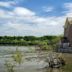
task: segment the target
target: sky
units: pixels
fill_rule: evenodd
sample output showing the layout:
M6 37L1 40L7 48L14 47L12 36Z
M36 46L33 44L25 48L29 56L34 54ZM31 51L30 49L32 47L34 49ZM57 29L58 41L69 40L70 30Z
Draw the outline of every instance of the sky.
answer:
M64 31L64 27L65 21L67 17L72 17L72 0L0 0L0 36L37 36L52 35L62 35Z

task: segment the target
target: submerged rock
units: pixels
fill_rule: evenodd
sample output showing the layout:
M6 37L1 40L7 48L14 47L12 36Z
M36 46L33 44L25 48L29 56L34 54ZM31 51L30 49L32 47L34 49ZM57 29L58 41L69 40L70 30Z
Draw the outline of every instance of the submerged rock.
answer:
M65 65L65 62L63 58L61 57L59 57L55 54L50 54L50 56L46 58L48 59L44 60L47 62L50 68L59 68Z
M49 67L52 68L59 68L65 65L65 61L61 58L55 58L51 61L49 61Z

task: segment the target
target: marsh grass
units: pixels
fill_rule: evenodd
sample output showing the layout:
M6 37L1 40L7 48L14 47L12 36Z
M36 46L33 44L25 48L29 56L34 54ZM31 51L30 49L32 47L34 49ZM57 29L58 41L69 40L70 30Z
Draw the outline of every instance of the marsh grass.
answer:
M15 69L18 64L18 66L19 68L22 62L23 57L22 52L18 50L18 49L17 47L15 52L11 57L12 60L10 62L9 60L4 62L6 63L4 64L6 68L7 72L15 72Z

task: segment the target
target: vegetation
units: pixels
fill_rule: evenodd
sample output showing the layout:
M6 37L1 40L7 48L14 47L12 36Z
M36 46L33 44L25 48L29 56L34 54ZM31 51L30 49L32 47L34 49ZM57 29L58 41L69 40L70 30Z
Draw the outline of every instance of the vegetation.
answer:
M5 62L5 65L7 72L15 72L15 69L18 64L19 66L19 68L22 62L23 57L22 52L17 49L16 48L15 54L14 54L11 56L12 60L9 60Z
M22 54L17 48L15 54L14 53L12 57L13 59L16 63L21 64L22 62L23 55Z
M66 65L60 69L62 69L62 72L72 72L72 54L64 53L66 54L62 54L63 59L66 61Z
M6 60L5 65L7 72L15 72L14 69L15 65L7 61Z
M36 46L35 45L40 47L40 48L44 50L44 49L48 49L48 50L55 47L57 42L60 40L61 36L45 36L41 37L29 36L23 36L25 37L19 36L0 36L0 45L9 45L7 46L11 45L16 46L14 45L21 46L34 46L32 45Z

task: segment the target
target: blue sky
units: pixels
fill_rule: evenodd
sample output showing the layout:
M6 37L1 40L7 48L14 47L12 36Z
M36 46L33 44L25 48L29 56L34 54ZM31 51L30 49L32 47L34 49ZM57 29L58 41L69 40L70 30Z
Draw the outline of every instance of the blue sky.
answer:
M67 17L72 17L72 0L0 0L0 35L2 36L6 35L13 36L17 35L16 36L20 35L18 36L23 36L27 35L25 36L32 35L36 36L51 35L59 35L63 34L64 30L63 28L65 21Z

